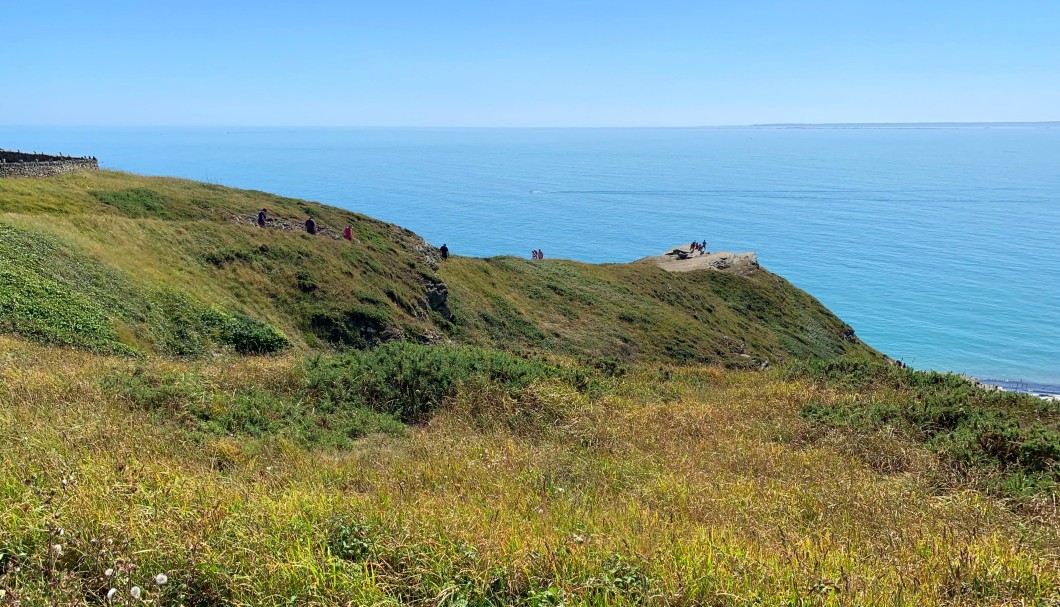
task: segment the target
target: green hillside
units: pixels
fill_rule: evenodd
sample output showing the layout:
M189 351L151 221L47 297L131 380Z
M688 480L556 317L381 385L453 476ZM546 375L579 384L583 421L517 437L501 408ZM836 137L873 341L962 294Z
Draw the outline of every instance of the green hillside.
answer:
M894 367L812 297L764 269L743 276L713 271L669 273L649 264L587 264L558 260L439 258L436 250L408 230L320 204L189 181L99 171L42 179L0 179L0 605L246 606L357 605L472 607L627 606L1060 605L1060 403L984 388L962 377ZM276 221L265 230L252 223L263 206ZM324 229L314 237L300 228L309 215Z
M871 350L851 337L853 331L812 298L764 269L745 277L713 272L671 274L647 265L593 265L557 260L533 262L511 258L474 259L457 257L439 265L436 251L408 230L320 204L187 181L99 171L44 180L0 180L0 328L49 343L83 346L99 351L195 356L224 345L242 352L270 352L288 348L361 348L398 339L420 342L454 341L510 350L629 361L643 359L754 365L794 357L828 357ZM261 207L268 207L277 227L260 230L252 221ZM300 228L306 216L314 217L324 232L312 237ZM353 226L354 241L337 238L346 225Z

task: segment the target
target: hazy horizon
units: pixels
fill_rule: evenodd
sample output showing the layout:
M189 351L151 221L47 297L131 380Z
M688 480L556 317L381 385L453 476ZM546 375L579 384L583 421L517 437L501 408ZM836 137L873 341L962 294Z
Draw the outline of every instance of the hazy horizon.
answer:
M557 126L549 125L531 126L509 125L484 126L440 125L338 125L324 124L308 125L280 124L106 124L99 125L85 124L0 124L0 128L53 128L57 129L98 128L129 128L140 129L165 128L295 129L727 129L750 128L786 128L790 127L811 128L862 128L867 127L890 128L919 127L950 128L983 127L1060 127L1060 120L1043 120L1039 121L973 121L961 122L945 121L923 122L827 122L813 123L791 122L736 124L655 126L649 125L605 126Z

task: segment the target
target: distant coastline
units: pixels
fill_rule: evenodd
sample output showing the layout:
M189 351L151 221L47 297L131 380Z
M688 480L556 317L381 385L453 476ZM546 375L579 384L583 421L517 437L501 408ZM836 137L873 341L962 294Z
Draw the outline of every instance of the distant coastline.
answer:
M1060 121L1040 121L1036 122L924 122L890 123L885 122L873 123L765 123L747 125L743 128L779 128L812 129L871 129L875 128L894 129L975 128L1060 128Z
M985 379L979 379L978 381L989 386L995 386L1003 390L1030 394L1044 399L1060 401L1060 385L1019 380Z

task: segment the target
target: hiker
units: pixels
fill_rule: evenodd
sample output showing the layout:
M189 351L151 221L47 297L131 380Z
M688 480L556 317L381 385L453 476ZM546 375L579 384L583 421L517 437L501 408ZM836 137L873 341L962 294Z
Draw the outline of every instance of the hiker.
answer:
M443 243L439 250L442 259L448 259L449 255L449 250L446 244Z
M534 250L532 250L532 259L534 260L538 260L538 253L536 249Z
M352 240L352 226L347 226L344 231L343 236L345 239L353 241Z
M306 232L314 236L317 232L316 224L313 218L309 216L305 223Z
M539 249L537 251L539 261L544 259L543 251Z
M267 208L263 208L258 212L257 223L261 227L266 227L268 220L267 214L268 210Z
M700 247L700 251L704 254L709 254L709 251L707 247L707 241L703 240Z

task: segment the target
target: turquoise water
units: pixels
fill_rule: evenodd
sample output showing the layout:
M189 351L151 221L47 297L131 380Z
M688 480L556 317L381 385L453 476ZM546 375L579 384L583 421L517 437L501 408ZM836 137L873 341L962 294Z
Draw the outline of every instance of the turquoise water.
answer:
M97 156L105 167L147 174L173 175L322 201L400 224L460 254L483 256L506 254L529 256L531 248L542 248L547 256L598 262L630 261L694 239L706 239L713 250L756 250L763 265L810 292L850 324L871 345L914 366L1060 386L1060 127L918 128L532 129L235 129L0 128L0 147Z

